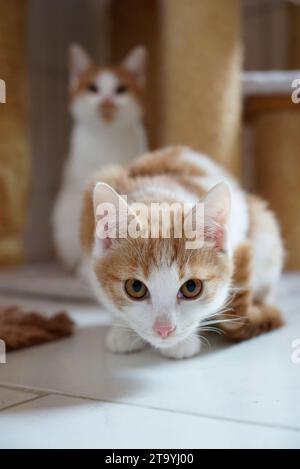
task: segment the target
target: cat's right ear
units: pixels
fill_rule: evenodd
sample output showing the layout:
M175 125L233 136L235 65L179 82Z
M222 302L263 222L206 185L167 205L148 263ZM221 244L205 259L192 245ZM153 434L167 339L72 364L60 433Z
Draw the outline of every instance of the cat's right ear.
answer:
M214 242L216 248L223 250L227 250L229 241L228 236L227 226L231 208L231 193L228 184L224 182L220 182L213 187L206 195L202 201L204 204L204 234L207 239Z
M78 44L74 43L69 48L69 70L70 84L70 88L73 88L78 82L83 74L89 69L92 64L92 60L88 54L83 47Z
M148 55L147 50L144 46L136 46L126 57L122 63L122 66L132 75L139 87L143 88L145 86L146 78L147 59Z
M101 242L104 249L106 249L110 247L114 238L127 237L128 216L135 216L127 202L125 196L120 196L112 187L105 183L99 182L94 186L93 200L95 223L95 238Z

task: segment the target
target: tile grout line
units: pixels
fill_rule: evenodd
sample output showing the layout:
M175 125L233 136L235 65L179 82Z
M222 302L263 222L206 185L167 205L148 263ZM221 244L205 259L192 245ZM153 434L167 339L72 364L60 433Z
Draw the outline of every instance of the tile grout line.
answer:
M26 400L20 401L2 408L0 409L0 413L4 411L12 409L24 404L26 404L42 398L47 396L50 394L45 393L40 395L35 395L35 396Z
M31 401L51 395L73 398L74 399L80 399L93 402L104 403L108 403L120 405L125 405L141 409L145 409L158 411L194 417L206 418L212 420L219 420L223 421L262 427L262 428L266 428L289 431L300 433L300 428L284 424L273 424L266 422L257 422L234 418L215 415L198 413L194 413L187 411L178 410L162 408L160 407L150 406L121 401L114 401L107 399L102 399L64 392L54 391L50 390L44 391L27 388L22 388L22 386L12 386L0 383L0 387L15 390L24 390L29 393L36 393L35 397L26 401L14 404L10 407L16 407ZM7 408L1 409L6 410Z
M45 390L41 390L34 388L30 388L25 386L19 385L12 385L0 382L0 388L13 390L17 391L21 391L20 390L25 393L39 395L43 398L44 394L49 394L49 392Z

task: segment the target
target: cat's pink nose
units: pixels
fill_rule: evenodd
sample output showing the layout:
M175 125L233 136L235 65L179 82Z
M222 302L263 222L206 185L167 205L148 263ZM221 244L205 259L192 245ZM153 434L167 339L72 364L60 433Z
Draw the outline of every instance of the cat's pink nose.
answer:
M153 327L154 331L158 334L164 339L168 337L175 329L175 328L176 327L169 323L162 323L158 321L156 321Z
M106 99L104 99L101 103L101 107L105 109L114 109L116 106L114 101L108 98Z

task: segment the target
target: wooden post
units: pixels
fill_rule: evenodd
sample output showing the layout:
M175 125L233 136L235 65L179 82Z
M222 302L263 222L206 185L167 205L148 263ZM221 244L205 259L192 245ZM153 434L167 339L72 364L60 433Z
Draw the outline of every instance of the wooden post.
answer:
M18 263L24 258L23 236L27 213L27 204L30 168L27 129L28 118L26 92L27 88L26 73L26 24L27 4L26 0L0 0L0 51L0 78L5 81L6 89L6 102L0 105L0 237L0 266Z
M162 63L164 68L162 84L164 101L163 106L164 115L162 140L165 145L175 143L189 145L211 156L235 173L239 173L240 160L238 144L240 125L241 100L240 96L241 58L240 35L240 13L238 0L162 0Z
M246 103L246 117L251 120L254 131L255 165L256 170L255 177L255 190L267 200L279 219L282 230L286 252L286 268L293 270L300 269L300 223L298 214L300 213L300 199L299 195L300 185L300 104L294 104L289 95L271 96L259 96L250 98Z

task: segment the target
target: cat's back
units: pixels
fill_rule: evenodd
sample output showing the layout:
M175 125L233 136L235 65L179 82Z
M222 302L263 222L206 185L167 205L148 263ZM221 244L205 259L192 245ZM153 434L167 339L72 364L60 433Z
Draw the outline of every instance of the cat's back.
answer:
M210 158L187 147L183 146L172 146L152 152L147 153L139 157L129 168L129 175L133 178L149 178L151 177L156 178L161 175L172 177L180 182L180 177L184 181L196 182L198 185L198 192L206 193L212 185L225 180L234 187L238 186L233 177L224 169Z
M217 163L208 157L187 147L181 146L172 146L157 151L146 154L137 159L129 168L129 177L139 179L144 177L144 191L150 184L152 193L159 194L160 190L164 194L169 187L177 200L184 202L195 203L205 196L212 187L221 182L227 182L231 193L231 212L229 220L229 227L231 234L233 248L246 238L249 224L248 209L246 195L235 178Z

